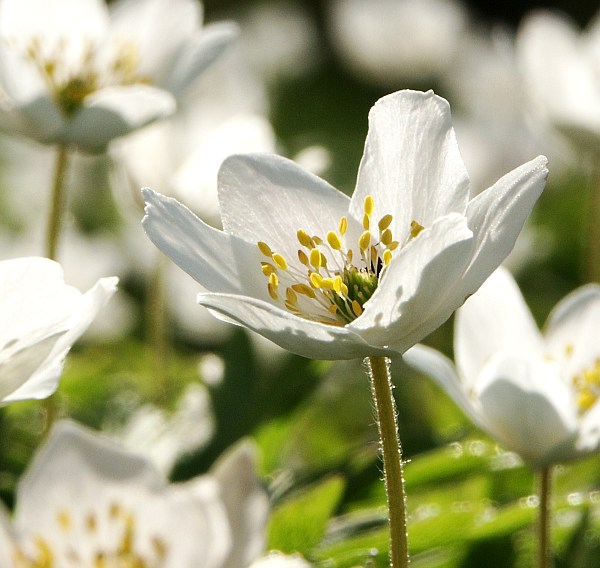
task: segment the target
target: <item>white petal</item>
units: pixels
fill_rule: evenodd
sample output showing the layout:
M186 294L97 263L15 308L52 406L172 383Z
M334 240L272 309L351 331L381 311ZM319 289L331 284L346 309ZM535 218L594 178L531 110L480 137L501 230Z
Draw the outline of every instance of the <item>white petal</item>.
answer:
M600 405L597 401L596 404L581 417L579 437L576 443L575 451L579 453L589 453L597 451L600 446Z
M83 295L76 289L65 284L60 265L48 259L32 257L0 261L0 318L4 323L0 333L0 362L2 382L0 389L0 401L4 403L32 398L44 398L55 390L62 368L63 360L71 346L91 323L101 308L116 290L117 278L101 279L92 290Z
M28 102L21 107L13 109L13 121L16 125L16 133L28 136L43 143L52 143L59 138L66 123L65 118L55 103L45 95L36 98Z
M48 357L26 381L17 389L3 399L4 403L33 399L44 399L56 390L59 377L62 372L64 360L71 347L88 328L98 315L115 292L117 288L118 279L114 277L101 278L87 293L80 297L69 324L69 329L59 337Z
M469 182L468 175L459 152L451 122L450 110L448 102L430 92L399 91L380 99L372 108L369 114L369 130L359 171L356 190L352 198L351 212L358 219L362 219L364 197L374 195L376 219L388 213L395 216L394 232L396 238L402 239L408 234L411 221L415 220L424 226L430 226L434 220L451 212L464 213L468 202Z
M99 43L108 29L108 12L105 3L101 0L3 0L0 4L0 36L10 40L12 47L23 52L35 37L43 54L46 58L59 55L61 63L67 63L69 69L73 69L75 65L80 65L84 50Z
M557 365L534 358L519 357L504 353L497 353L484 367L474 388L474 392L481 404L481 413L485 417L489 433L534 466L546 465L549 461L560 460L562 456L557 450L567 448L565 455L570 455L569 448L573 447L577 435L578 425L577 416L569 389L561 380Z
M520 27L516 43L518 58L530 97L535 108L541 115L570 134L585 136L578 142L589 141L590 131L596 138L600 133L600 105L598 105L598 86L596 65L590 52L591 46L574 21L549 11L537 10L524 19Z
M452 361L441 353L430 347L418 343L403 354L403 359L407 364L433 379L454 401L464 413L468 417L477 425L485 429L485 418L481 416L479 404L476 399L470 398L460 378Z
M202 74L204 70L212 64L239 35L239 31L236 25L232 23L217 23L205 28L183 48L180 56L177 60L166 82L166 86L177 96L182 93Z
M47 441L36 453L26 473L19 482L17 493L18 505L15 514L15 525L18 530L35 533L37 528L41 532L54 525L56 512L50 505L60 504L76 506L78 498L89 502L98 496L93 494L103 482L109 485L113 482L132 487L139 486L155 492L164 486L165 482L147 460L118 446L112 442L70 421L60 421L53 429Z
M452 214L447 217L441 218L429 229L425 229L393 258L377 290L366 304L363 314L347 326L358 333L371 345L387 346L401 353L422 339L445 321L465 298L455 299L454 290L470 258L472 247L472 234L466 224L466 219L457 214Z
M312 566L298 555L292 556L288 556L278 552L271 552L269 555L257 560L250 565L249 568L309 568Z
M544 331L548 353L562 363L563 372L565 381L570 381L574 375L592 367L600 355L600 284L589 284L579 288L562 299L551 312Z
M224 230L251 243L263 241L270 245L273 250L285 256L288 261L295 258L299 247L296 236L298 229L304 229L310 234L325 238L328 231L337 229L340 218L348 213L349 198L318 177L304 170L290 160L275 155L261 154L233 155L224 161L218 176L218 192Z
M348 328L323 324L303 319L266 302L247 297L223 294L199 294L198 303L225 317L226 320L249 328L289 351L308 358L334 360L360 358L371 355L391 355L385 349L369 345L357 334Z
M2 502L0 504L0 566L4 566L9 567L13 565L14 561L14 551L17 544L17 539L10 521L9 513Z
M231 544L229 528L218 485L211 477L197 478L187 483L169 486L145 459L127 451L105 438L71 422L62 422L55 427L46 443L38 452L18 488L15 525L20 534L30 539L40 536L50 546L56 565L65 566L72 562L65 557L72 551L80 558L80 566L92 566L96 552L115 550L122 538L123 514L130 517L134 534L131 544L135 553L148 560L156 556L156 541L162 542L168 553L164 568L220 568ZM60 514L67 514L71 520L71 531L67 536L57 520ZM99 530L93 533L85 528L90 516L95 518ZM120 516L111 512L116 506L121 510Z
M46 398L56 390L58 379L62 370L62 364L64 357L55 365L44 364L49 357L59 339L65 332L60 332L45 338L21 349L10 355L8 359L0 364L0 403L5 404L17 400ZM47 386L32 378L43 365L43 371L52 374L52 379ZM31 381L29 396L21 398L15 398L27 381Z
M112 41L117 49L125 42L134 46L139 57L139 75L151 77L154 84L165 87L164 81L170 74L177 58L195 33L199 33L202 20L202 5L192 0L117 0L110 7Z
M211 474L215 476L222 490L221 497L226 509L232 533L232 548L229 555L222 568L235 568L246 566L261 553L264 547L265 533L269 508L269 498L257 474L256 457L255 448L248 442L242 442L220 458L216 465L211 470Z
M140 84L131 86L111 87L98 91L86 98L84 105L67 124L63 130L56 137L56 142L75 144L80 149L90 152L103 151L110 141L133 131L158 119L166 117L175 111L175 102L172 96L165 91L150 86Z
M146 215L142 222L145 231L152 242L175 263L209 291L267 297L265 279L260 268L260 263L263 258L256 246L209 226L199 219L188 209L174 199L166 197L147 188L142 191L146 204Z
M465 297L475 292L485 280L502 262L511 251L523 225L544 187L547 175L547 159L542 155L517 168L504 176L490 188L476 196L469 204L467 212L469 226L473 231L476 243L472 260L463 278L463 289Z
M454 353L456 364L461 375L466 380L466 388L471 388L485 363L493 354L499 351L527 354L533 357L543 357L544 347L542 337L515 281L506 269L500 268L494 272L474 295L469 298L456 313L454 337Z

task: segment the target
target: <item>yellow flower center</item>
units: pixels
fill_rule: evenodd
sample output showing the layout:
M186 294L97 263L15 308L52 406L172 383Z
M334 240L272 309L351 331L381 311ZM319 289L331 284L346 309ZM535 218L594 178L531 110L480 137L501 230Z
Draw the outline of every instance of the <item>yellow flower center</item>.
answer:
M61 111L67 116L73 116L81 107L86 97L104 87L129 85L142 83L147 84L151 82L148 77L143 77L138 73L139 63L139 53L135 45L125 42L119 44L112 59L99 65L96 46L90 42L84 50L76 70L71 69L69 64L65 60L63 55L66 47L66 40L58 42L54 50L50 53L43 49L40 39L35 37L29 43L26 49L26 57L37 69L43 78Z
M600 357L592 365L576 375L572 377L572 383L576 391L576 399L580 415L585 413L597 402L600 397Z
M39 534L33 539L31 548L27 552L21 547L17 547L14 552L14 568L59 568L87 566L87 559L91 558L90 568L159 568L165 565L168 550L166 544L160 537L154 536L150 538L150 547L144 547L152 552L143 555L137 548L140 544L136 528L136 517L117 503L112 502L101 517L91 512L80 519L74 519L68 509L62 509L56 513L56 523L67 544L61 547L61 553L57 554L59 543L52 543ZM85 545L82 536L92 539L101 533L105 534L107 530L115 533L115 540L110 549L92 546L86 550L81 549Z
M261 262L263 275L267 278L267 290L272 299L280 302L292 313L302 318L334 326L344 326L361 315L365 304L372 296L398 248L400 243L394 239L390 227L394 217L390 214L383 215L377 223L373 223L374 199L369 195L364 199L363 231L353 246L348 247L346 241L348 222L346 216L340 219L337 229L328 232L323 239L320 235L310 235L303 229L297 230L297 239L300 247L297 251L297 257L301 266L290 262L264 242L258 242L259 251L270 260ZM410 238L415 238L424 227L413 220L410 230Z

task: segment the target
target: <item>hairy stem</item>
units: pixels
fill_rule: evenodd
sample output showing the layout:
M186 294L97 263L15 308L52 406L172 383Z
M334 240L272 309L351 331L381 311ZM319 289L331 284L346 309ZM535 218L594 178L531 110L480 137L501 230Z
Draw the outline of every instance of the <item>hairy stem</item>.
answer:
M400 442L398 434L397 413L393 392L393 387L389 370L389 360L383 357L368 357L367 362L370 376L378 426L379 430L389 517L390 537L390 568L406 568L409 564L407 526L406 501L404 486L403 466Z
M62 226L62 221L64 213L65 194L69 157L69 151L66 146L62 145L58 147L56 156L51 198L47 222L46 245L46 257L56 261L58 254L58 247ZM58 411L57 406L57 394L55 393L44 400L43 404L44 418L43 432L46 434L54 422Z
M551 469L548 465L537 472L537 476L539 503L539 514L537 524L537 535L538 555L537 568L550 568L550 499L551 493L550 489L551 483Z
M147 321L148 337L152 352L157 389L155 393L158 399L162 398L169 389L169 378L168 374L170 345L168 330L166 299L166 278L167 258L161 254L158 258L152 276L148 292L147 304Z
M69 151L66 146L60 146L57 150L51 200L47 225L46 252L46 257L55 260L57 259L58 243L60 238L65 198L65 189L68 165Z

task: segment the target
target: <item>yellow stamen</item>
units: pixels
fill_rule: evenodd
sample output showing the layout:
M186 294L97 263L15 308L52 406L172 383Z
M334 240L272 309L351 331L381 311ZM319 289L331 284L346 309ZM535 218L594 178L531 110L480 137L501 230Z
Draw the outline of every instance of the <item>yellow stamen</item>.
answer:
M582 389L577 395L577 404L580 410L580 411L584 412L590 409L596 402L598 398L591 390L587 389Z
M301 245L307 248L311 248L314 247L314 243L310 236L303 230L301 229L297 231L297 238Z
M356 317L359 317L362 313L363 312L362 308L358 302L359 301L353 300L352 303L352 309Z
M296 292L307 296L313 300L316 296L314 292L310 287L305 284L299 283L295 284L290 287ZM320 275L316 276L320 277Z
M321 261L322 256L319 250L315 248L314 248L310 251L309 260L310 264L316 269L318 269L322 266Z
M337 234L332 231L330 231L327 235L327 241L330 246L333 250L340 250L342 246L341 242Z
M365 213L365 214L363 217L362 225L365 230L369 230L370 228L370 219L369 215Z
M281 254L277 253L276 253L272 255L273 260L279 269L283 270L287 270L287 263L285 259Z
M273 254L269 245L264 242L260 241L262 242L258 242L258 247L261 253L267 257L271 258Z
M323 284L323 278L320 274L313 272L311 272L309 277L310 281L314 288L321 288Z
M361 236L359 239L359 246L360 250L364 252L369 248L371 241L371 234L369 231L365 231Z
M338 226L338 230L341 236L344 236L347 230L348 224L347 218L345 216L341 218Z
M309 265L309 261L308 257L302 250L298 250L297 252L299 261L304 265L307 266Z
M378 224L378 227L380 231L381 232L385 231L390 225L394 217L390 214L385 214L380 220Z
M383 257L384 265L387 266L390 264L392 257L392 253L390 249L386 249L383 254Z
M286 301L292 305L297 305L298 301L298 298L296 292L290 287L289 286L286 290Z
M262 262L261 265L263 274L268 277L272 274L276 272L276 268L272 265L271 264L266 262Z
M364 204L364 210L366 215L370 216L373 214L374 206L374 199L372 195L369 195L365 197Z
M390 229L385 229L381 234L380 240L382 244L386 246L387 247L391 244L393 240L392 233Z
M410 232L411 238L413 238L417 237L424 228L424 227L417 222L418 221L412 220L410 226Z

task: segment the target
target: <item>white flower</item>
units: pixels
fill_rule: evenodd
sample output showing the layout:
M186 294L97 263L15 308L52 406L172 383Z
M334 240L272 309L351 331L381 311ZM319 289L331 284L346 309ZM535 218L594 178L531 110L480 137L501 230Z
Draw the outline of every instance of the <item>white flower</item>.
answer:
M216 25L200 30L201 10L198 3L190 0L117 0L108 8L103 0L0 0L0 127L44 142L73 145L86 151L101 151L110 140L173 112L176 105L176 98L223 50L235 34L234 27L226 24Z
M250 568L310 568L310 564L309 564L299 556L287 556L277 552L273 552L267 556L251 564Z
M525 82L534 106L543 117L572 139L584 145L592 144L597 145L600 134L600 77L598 73L600 66L600 13L586 30L581 32L574 23L563 16L545 11L536 11L525 19L519 30L517 40L518 54Z
M57 386L65 358L73 343L81 336L116 289L117 278L102 278L87 293L82 294L75 288L65 284L61 267L58 263L44 258L29 257L0 262L0 384L0 404L23 400L44 398L53 393Z
M443 355L428 347L417 345L404 355L408 363L430 375L477 425L535 467L572 459L596 450L600 442L600 356L600 286L593 284L582 287L565 297L550 314L543 335L538 329L512 276L505 269L498 269L456 314L454 347L456 367Z
M266 155L231 156L224 162L219 175L219 197L224 231L209 227L178 202L146 189L147 213L142 224L155 245L210 292L198 295L198 302L223 319L248 327L294 353L313 358L340 359L401 353L438 327L475 291L510 251L524 221L543 188L547 174L545 157L539 157L508 174L469 202L469 180L456 143L447 102L430 92L402 91L383 98L371 109L365 150L352 200L287 159Z
M210 399L207 390L199 384L191 383L181 396L173 413L169 414L164 410L151 404L141 406L133 411L123 426L108 425L109 434L131 450L143 453L163 475L168 476L180 456L198 449L208 442L214 431L214 422L210 406Z
M262 551L269 499L255 474L254 456L251 447L246 444L239 446L206 475L195 478L185 483L169 485L145 459L72 422L61 422L56 426L47 442L39 451L18 487L12 534L6 536L7 523L4 518L5 533L0 540L12 540L13 566L59 566L63 568L91 568L101 566L142 566L150 568L237 568L249 565Z
M424 80L444 73L457 54L463 34L467 25L467 14L462 5L454 0L371 0L367 2L360 0L330 0L330 25L334 46L346 62L362 80L366 77L380 84L396 86L407 79Z

